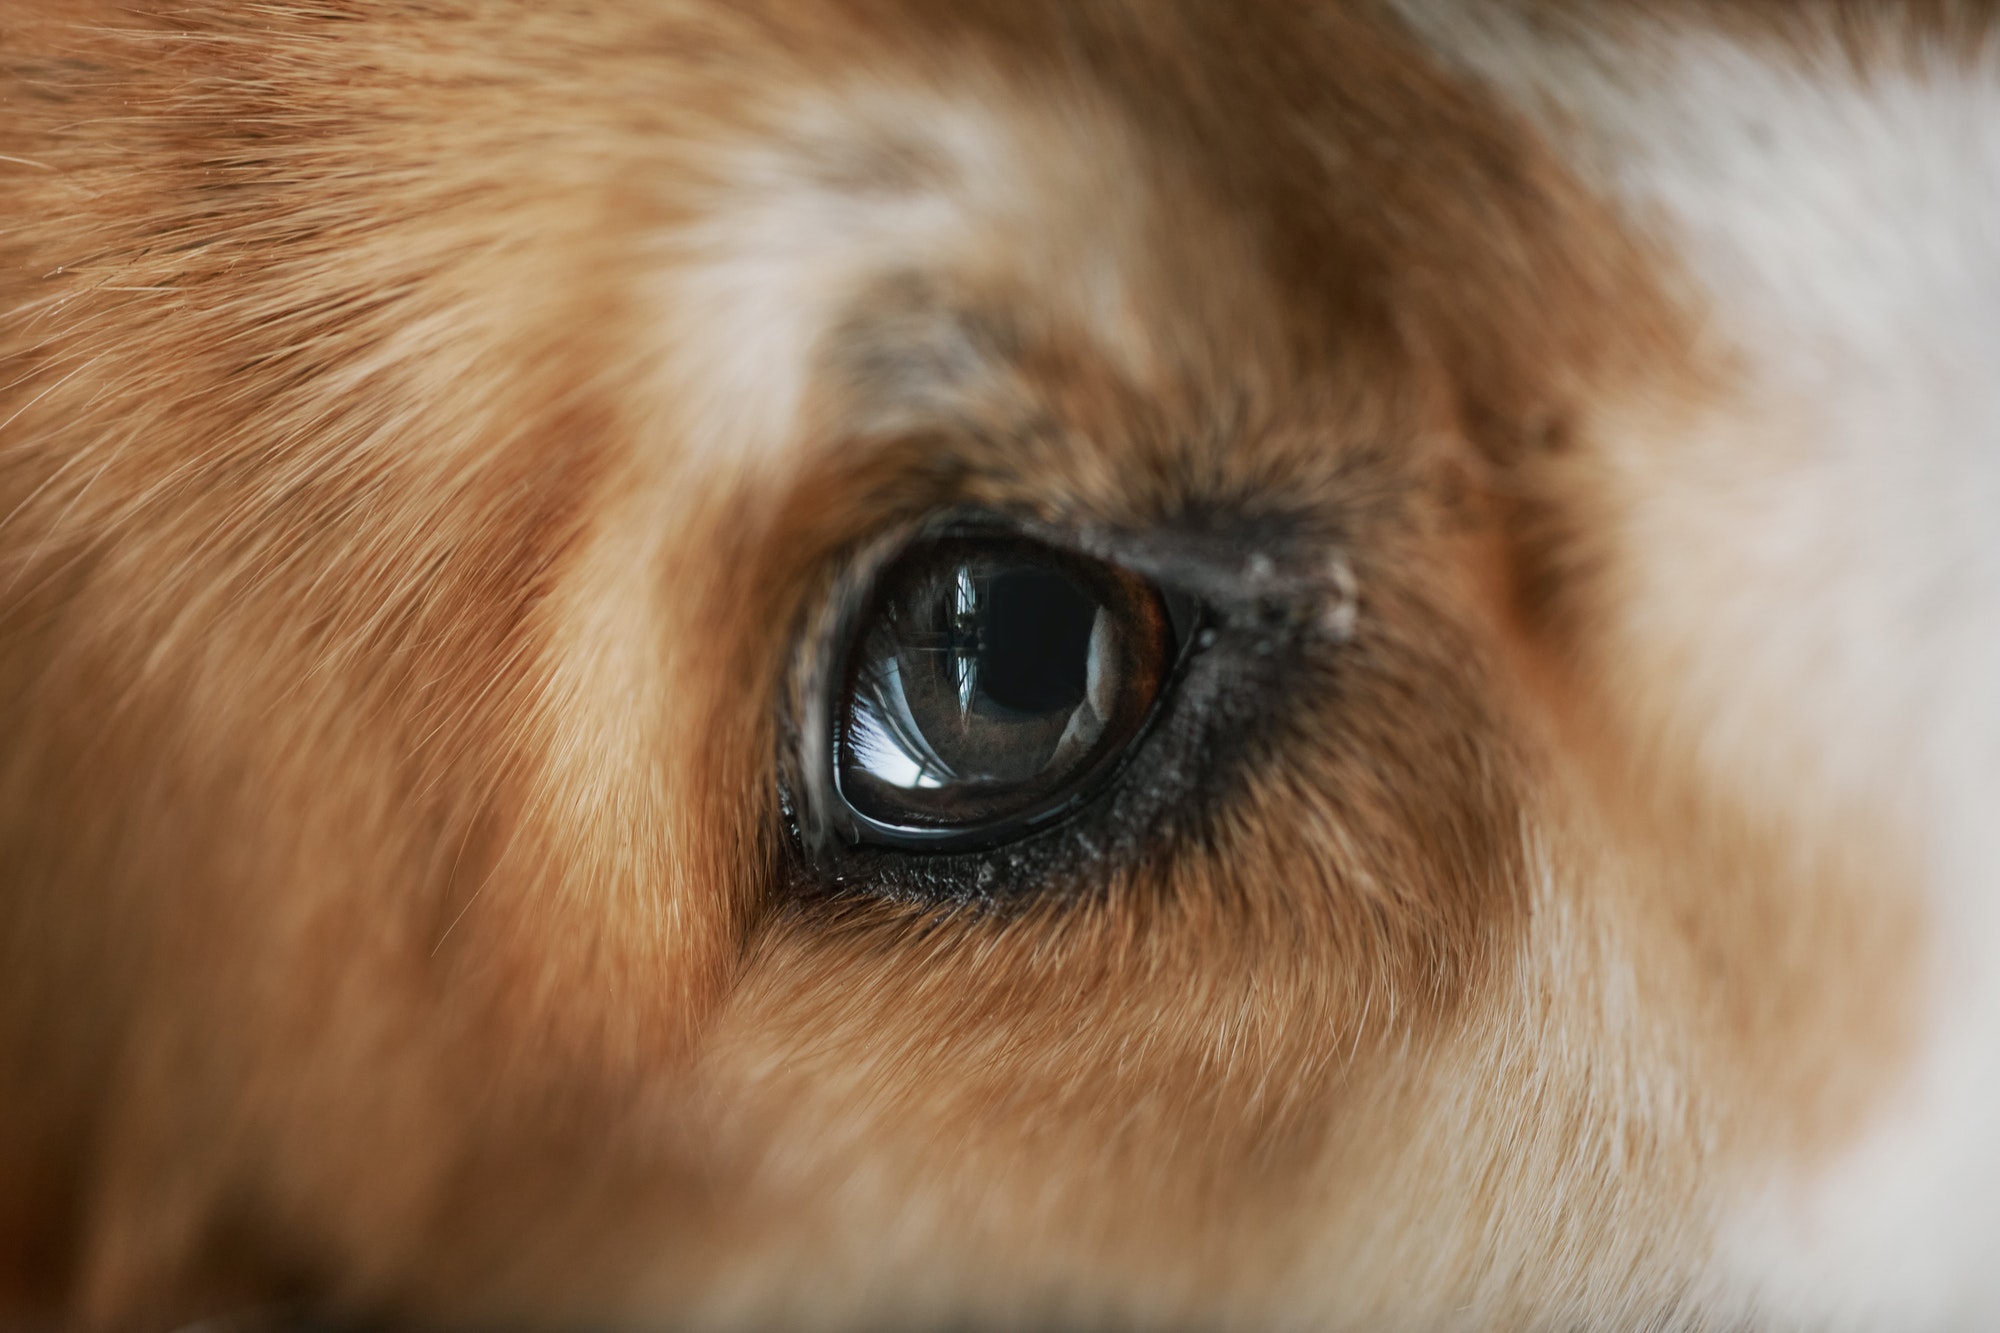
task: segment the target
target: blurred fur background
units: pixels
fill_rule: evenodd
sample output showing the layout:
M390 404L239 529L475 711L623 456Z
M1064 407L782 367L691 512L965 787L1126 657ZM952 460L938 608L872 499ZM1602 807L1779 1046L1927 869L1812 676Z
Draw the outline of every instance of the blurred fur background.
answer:
M2000 92L1989 4L1519 0L593 0L7 0L0 17L0 1278L12 1318L125 1328L260 1311L434 1325L1401 1329L1975 1329L1999 1322L2000 935ZM940 514L985 514L1202 601L1206 625L1112 785L1069 821L1010 843L938 855L825 840L825 730L843 683L830 634L885 557Z

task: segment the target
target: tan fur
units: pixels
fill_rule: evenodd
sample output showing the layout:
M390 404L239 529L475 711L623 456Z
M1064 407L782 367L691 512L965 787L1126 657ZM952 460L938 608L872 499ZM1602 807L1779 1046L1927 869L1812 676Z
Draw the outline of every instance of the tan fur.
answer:
M1377 6L754 3L191 5L156 14L73 0L13 0L0 26L0 1051L0 1258L17 1311L140 1326L273 1303L392 1318L873 1327L973 1321L1381 1328L1698 1325L1713 1219L1735 1174L1834 1152L1908 1053L1919 902L1896 814L1734 789L1675 714L1675 642L1650 635L1633 488L1704 481L1661 426L1650 454L1610 423L1726 413L1734 383L1663 252L1497 93ZM798 645L849 554L932 511L970 502L1125 534L1201 511L1254 531L1290 525L1350 561L1361 595L1355 639L1294 686L1214 799L1024 904L950 908L806 891L776 801L780 716ZM803 235L796 279L820 303L795 420L729 378L722 303L802 198L843 221ZM996 131L1001 178L952 158L949 111Z

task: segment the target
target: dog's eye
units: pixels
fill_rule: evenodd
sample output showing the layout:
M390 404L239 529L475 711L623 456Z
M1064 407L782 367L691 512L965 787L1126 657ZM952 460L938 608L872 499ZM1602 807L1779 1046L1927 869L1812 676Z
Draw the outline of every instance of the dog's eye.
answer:
M882 572L851 642L834 713L833 785L858 839L894 846L961 849L989 845L1049 823L1074 810L1103 785L1144 728L1176 659L1175 619L1162 592L1127 570L1018 537L959 536L925 540L908 549Z

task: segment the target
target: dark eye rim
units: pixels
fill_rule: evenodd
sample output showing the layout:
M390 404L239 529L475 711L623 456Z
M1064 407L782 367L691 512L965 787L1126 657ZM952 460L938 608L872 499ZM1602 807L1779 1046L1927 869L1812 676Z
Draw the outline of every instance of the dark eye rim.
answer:
M831 667L819 688L821 703L814 781L823 794L825 820L845 843L894 853L947 855L995 851L1049 831L1080 815L1116 786L1167 709L1201 632L1206 610L1194 597L1090 549L1076 535L981 509L944 513L915 528L872 560L865 579L858 580L839 613L826 660ZM981 540L1017 544L1043 551L1052 561L1104 566L1141 583L1161 601L1172 638L1155 695L1128 737L1080 774L1059 799L1031 807L1019 814L969 826L903 825L879 819L854 807L841 785L845 700L853 685L855 652L877 609L884 576L910 552L929 542Z

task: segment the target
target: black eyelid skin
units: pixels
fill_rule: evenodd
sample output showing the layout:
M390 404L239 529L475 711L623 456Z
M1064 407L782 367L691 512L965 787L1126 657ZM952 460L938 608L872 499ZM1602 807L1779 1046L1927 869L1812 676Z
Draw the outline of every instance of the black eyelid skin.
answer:
M781 736L779 802L791 832L793 891L804 902L862 897L1001 910L1056 892L1066 895L1104 883L1105 868L1169 853L1179 837L1196 834L1286 715L1291 690L1337 688L1336 666L1358 635L1361 589L1340 534L1270 518L1212 525L1188 518L1141 530L1060 526L983 509L953 509L885 534L856 551L832 579L800 641ZM926 540L984 538L1037 543L1053 551L1111 565L1147 582L1162 596L1173 634L1174 656L1143 726L1086 798L1010 828L1004 839L947 829L911 837L911 830L873 824L843 800L834 782L836 725L848 659L881 578L902 555Z

